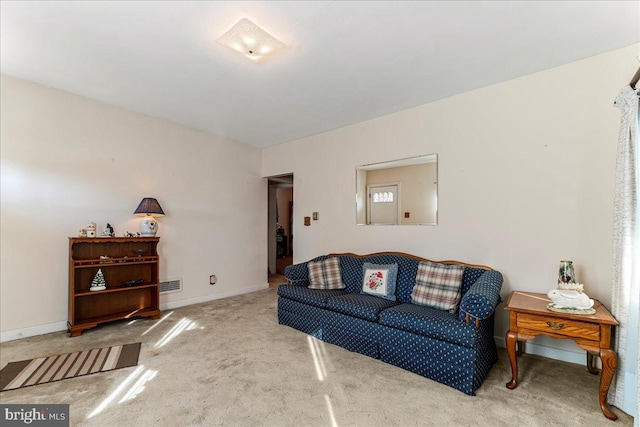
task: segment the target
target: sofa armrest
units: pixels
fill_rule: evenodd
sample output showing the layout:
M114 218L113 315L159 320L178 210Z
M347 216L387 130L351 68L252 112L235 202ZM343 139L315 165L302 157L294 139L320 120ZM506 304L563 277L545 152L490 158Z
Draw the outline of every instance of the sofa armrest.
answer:
M491 270L484 273L479 278L469 289L460 302L459 320L463 321L468 320L467 316L476 320L482 320L490 317L494 312L496 307L501 301L500 292L504 278L500 272Z
M306 262L302 262L297 264L289 265L284 268L284 275L289 283L297 284L298 280L306 280L308 286L309 282L309 268L307 264L309 261ZM322 255L311 260L310 261L323 261L328 258L326 255Z
M284 274L288 282L293 283L303 280L308 280L308 268L306 263L301 263L299 264L289 265L285 267Z
M309 273L308 266L307 262L291 265L285 266L284 274L288 282L295 285L306 286L310 285L309 278ZM323 260L327 258L327 256L321 256L310 260L313 261L318 261Z

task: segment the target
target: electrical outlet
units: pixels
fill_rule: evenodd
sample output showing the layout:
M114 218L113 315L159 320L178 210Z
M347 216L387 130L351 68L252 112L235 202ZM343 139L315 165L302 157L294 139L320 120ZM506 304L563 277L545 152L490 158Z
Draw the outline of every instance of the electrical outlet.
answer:
M216 275L210 275L210 285L215 285L217 281L217 279Z

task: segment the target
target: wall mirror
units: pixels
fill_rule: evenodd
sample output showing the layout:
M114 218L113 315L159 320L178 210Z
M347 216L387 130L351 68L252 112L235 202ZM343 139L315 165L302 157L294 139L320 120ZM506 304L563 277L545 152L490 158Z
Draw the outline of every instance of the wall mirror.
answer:
M437 154L430 154L379 163L364 165L356 167L356 224L361 225L437 225Z

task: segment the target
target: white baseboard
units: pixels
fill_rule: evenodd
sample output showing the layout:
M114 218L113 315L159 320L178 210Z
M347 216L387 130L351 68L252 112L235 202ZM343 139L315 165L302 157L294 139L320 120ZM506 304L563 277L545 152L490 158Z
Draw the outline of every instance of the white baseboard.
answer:
M536 355L553 359L586 366L586 354L584 351L578 352L550 347L537 344L527 341L525 344L525 353ZM505 338L496 336L495 340L498 347L506 348ZM598 366L600 363L599 359L597 359Z
M270 284L266 283L265 284L257 285L247 288L235 289L230 291L213 294L210 294L198 297L190 298L174 301L165 302L160 304L160 310L166 310L173 309L185 306L201 303L234 296L254 292L268 288Z
M62 331L67 329L67 321L61 321L52 323L25 328L0 332L0 342L5 342L33 336Z
M253 292L269 288L269 283L259 285L215 294L211 294L203 296L164 303L160 305L161 310L166 310L219 299ZM6 342L39 335L67 330L67 321L61 321L52 323L31 327L12 330L0 332L0 342Z

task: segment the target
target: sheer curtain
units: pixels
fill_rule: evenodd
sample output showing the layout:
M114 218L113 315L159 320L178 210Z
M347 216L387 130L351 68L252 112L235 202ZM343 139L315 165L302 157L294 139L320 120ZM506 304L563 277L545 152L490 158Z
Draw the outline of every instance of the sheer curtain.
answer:
M640 384L638 374L640 367L638 348L638 340L640 333L639 318L640 282L640 224L637 193L639 176L638 163L638 93L629 85L623 88L616 99L615 105L621 110L621 122L618 145L616 168L616 182L614 202L612 301L612 313L621 325L616 330L615 350L618 356L618 369L609 398L609 402L635 417L635 426L638 426L638 409L640 405Z

